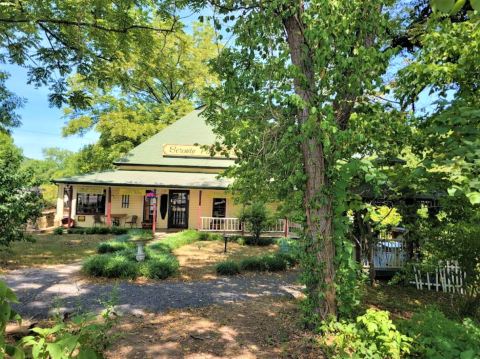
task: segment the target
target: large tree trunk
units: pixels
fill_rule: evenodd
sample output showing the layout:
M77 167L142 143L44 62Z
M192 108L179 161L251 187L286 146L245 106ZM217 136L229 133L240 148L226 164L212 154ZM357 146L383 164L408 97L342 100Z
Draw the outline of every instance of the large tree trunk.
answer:
M334 262L335 252L332 231L333 210L331 195L324 189L329 185L328 180L324 149L322 144L315 134L310 133L306 136L301 146L303 157L304 170L307 177L306 189L304 197L307 223L306 234L312 241L309 251L314 256L315 264L321 276L318 281L311 281L307 286L307 295L317 303L315 311L322 319L337 315L337 307L335 286L334 282L335 272ZM283 20L291 55L291 61L299 70L301 77L294 79L295 93L304 100L304 105L298 114L299 123L304 124L309 120L311 107L315 105L315 80L312 55L309 51L304 35L301 15L303 9L300 3L296 12ZM321 121L320 117L315 121Z

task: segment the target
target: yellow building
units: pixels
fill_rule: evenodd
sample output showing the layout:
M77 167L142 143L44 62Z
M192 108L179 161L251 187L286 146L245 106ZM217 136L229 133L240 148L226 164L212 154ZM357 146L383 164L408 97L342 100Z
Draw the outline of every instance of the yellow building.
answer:
M232 181L228 179L218 178L218 174L234 163L233 159L220 155L213 156L201 146L214 144L216 136L200 115L201 110L195 110L135 148L116 162L114 170L58 179L54 180L58 187L58 194L56 218L57 222L76 226L115 225L143 228L166 229L239 230L240 224L237 218L240 208L234 204L232 199L225 191Z

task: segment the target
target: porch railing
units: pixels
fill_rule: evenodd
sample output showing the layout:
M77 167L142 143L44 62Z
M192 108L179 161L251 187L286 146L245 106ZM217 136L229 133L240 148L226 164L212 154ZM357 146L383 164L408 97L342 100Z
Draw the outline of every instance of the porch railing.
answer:
M407 252L404 240L385 240L377 243L374 249L374 265L375 269L379 270L390 269L397 269L401 268L405 265L407 258ZM368 259L364 258L364 267L369 265Z
M199 230L202 231L210 231L233 232L242 232L242 224L239 218L230 218L208 217L200 217L201 223Z
M210 217L200 217L200 231L225 232L233 232L242 233L246 230L239 218L232 217L228 218ZM298 235L301 229L301 225L298 224L285 219L278 219L265 230L264 233L273 234L283 234L287 236Z

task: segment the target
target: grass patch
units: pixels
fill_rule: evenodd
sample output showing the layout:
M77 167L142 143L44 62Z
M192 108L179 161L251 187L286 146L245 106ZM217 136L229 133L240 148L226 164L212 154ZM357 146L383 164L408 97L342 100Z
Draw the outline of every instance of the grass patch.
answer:
M90 255L95 254L98 243L113 237L110 235L94 235L76 234L64 235L42 234L32 234L33 242L21 241L23 242L13 242L9 248L2 249L0 252L0 259L4 268L12 268L62 264L69 263L86 258Z

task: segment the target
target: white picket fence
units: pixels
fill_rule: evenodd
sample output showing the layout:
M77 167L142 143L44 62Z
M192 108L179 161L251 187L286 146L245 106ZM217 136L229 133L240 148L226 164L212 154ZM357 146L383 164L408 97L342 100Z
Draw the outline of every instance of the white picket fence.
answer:
M464 284L466 279L466 273L462 270L457 261L446 261L445 263L440 262L434 271L423 271L419 266L414 266L415 284L417 289L421 290L425 289L439 291L440 289L444 292L449 293L454 293L465 294Z

